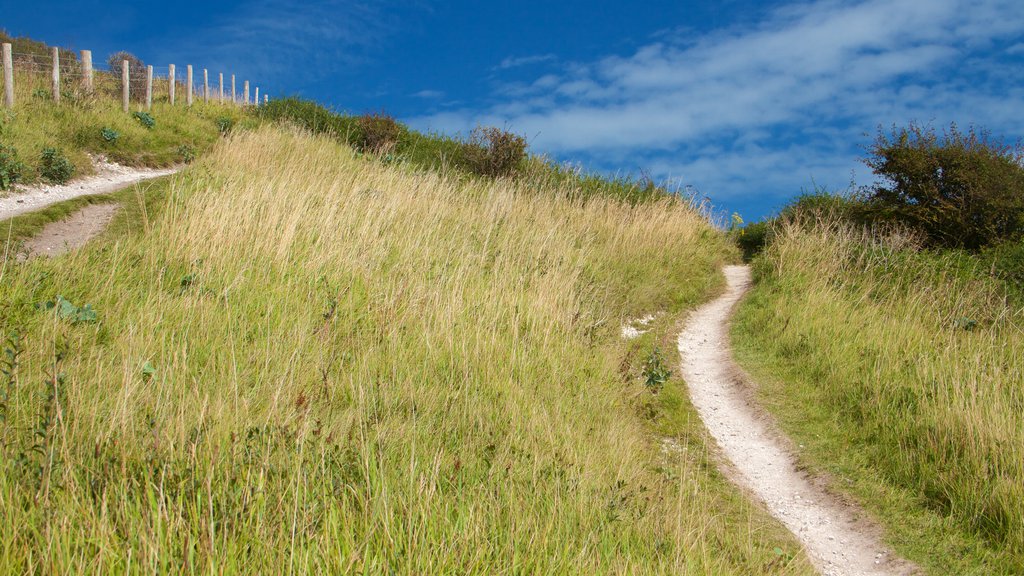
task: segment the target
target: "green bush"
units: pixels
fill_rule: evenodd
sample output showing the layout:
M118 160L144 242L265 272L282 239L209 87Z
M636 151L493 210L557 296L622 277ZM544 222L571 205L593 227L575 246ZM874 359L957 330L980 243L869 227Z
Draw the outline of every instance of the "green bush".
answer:
M45 179L53 183L59 184L63 184L70 180L74 173L74 166L61 150L54 148L48 147L43 149L40 159L38 170L40 176Z
M145 80L147 73L147 68L144 62L132 53L123 51L119 51L108 56L107 64L113 77L117 79L116 88L119 94L123 69L123 60L129 61L129 93L131 100L138 102L144 102L146 93L145 84Z
M177 150L179 155L184 163L188 164L193 162L195 158L195 148L192 146L187 144L183 144L178 146Z
M930 246L975 249L1024 237L1024 148L1019 144L1011 146L991 138L986 131L977 131L973 128L963 133L954 124L939 137L932 128L912 124L906 128L894 128L890 134L880 132L864 161L883 182L863 190L872 220L888 220L902 223L922 232Z
M134 113L133 116L148 129L154 128L156 124L155 119L147 112L140 111Z
M0 190L7 190L20 181L25 170L25 166L18 158L16 149L12 146L6 146L0 143Z
M118 139L120 137L120 133L113 129L108 127L104 127L101 131L101 136L104 141L110 143L115 143Z
M1016 242L1005 242L985 249L980 255L980 259L989 269L992 275L1001 280L1013 296L1024 301L1024 242L1018 241Z
M526 139L518 135L495 127L477 127L471 134L469 140L464 145L463 156L466 167L469 172L486 177L497 177L508 176L518 171L526 158Z
M357 119L356 124L358 131L355 141L355 147L360 151L383 155L393 152L405 130L403 126L392 117L383 113L364 114Z
M221 134L227 134L234 127L235 121L233 118L227 117L220 117L216 119L216 123L218 130Z

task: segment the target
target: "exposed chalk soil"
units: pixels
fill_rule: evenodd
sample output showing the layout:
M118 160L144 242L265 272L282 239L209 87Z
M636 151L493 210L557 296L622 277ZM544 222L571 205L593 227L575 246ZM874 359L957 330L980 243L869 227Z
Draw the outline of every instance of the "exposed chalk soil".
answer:
M94 157L93 161L96 173L76 180L64 185L41 185L29 187L20 186L5 197L0 197L0 220L4 220L20 214L40 209L49 205L85 195L109 193L138 182L172 174L180 170L180 167L164 169L134 168L112 163L101 157Z
M898 557L880 541L879 532L855 507L840 501L825 491L818 481L799 470L786 438L775 427L768 416L753 403L743 376L732 360L728 335L728 324L732 309L751 284L750 269L744 266L729 266L724 269L729 288L724 295L698 309L689 320L678 342L682 360L682 374L687 384L692 402L732 468L727 471L732 479L762 500L769 511L796 535L819 570L827 576L910 575L918 572L914 565Z
M91 204L64 220L47 224L39 234L25 241L18 252L16 259L22 261L37 257L53 257L77 249L104 230L120 206L116 204Z

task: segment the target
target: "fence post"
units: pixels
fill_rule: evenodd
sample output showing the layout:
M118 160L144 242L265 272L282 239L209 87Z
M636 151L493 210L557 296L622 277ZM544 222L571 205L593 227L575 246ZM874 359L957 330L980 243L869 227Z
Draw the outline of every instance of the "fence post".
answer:
M13 108L14 104L13 66L12 53L12 44L3 42L2 47L3 73L4 79L4 105L8 108Z
M224 100L224 75L221 71L219 74L219 85L218 98L221 104Z
M153 83L153 66L148 64L147 68L146 91L146 107L147 111L151 110L152 103Z
M81 52L84 84L86 92L92 93L94 87L93 82L93 67L91 50L82 50Z
M247 80L245 81L244 82L244 95L243 97L245 106L246 105L248 105L250 101L249 100L249 94L250 96L249 87L249 81Z
M187 65L187 106L191 107L193 102L193 69L192 65Z
M268 103L269 99L268 95L266 94L264 94L264 100L263 102L265 106Z
M56 47L51 48L52 70L52 90L54 102L59 103L60 101L60 81L59 58L59 49Z
M129 80L130 76L129 69L129 60L122 60L122 104L123 112L127 113L129 110L130 86Z
M236 87L236 83L235 76L233 73L231 76L231 98L233 104L237 104Z
M209 84L208 69L203 68L204 92L204 102L209 102Z
M254 105L259 106L260 102L260 96L259 88L258 85L255 89L254 101Z
M175 103L176 73L175 65L170 63L169 68L169 102L172 107Z

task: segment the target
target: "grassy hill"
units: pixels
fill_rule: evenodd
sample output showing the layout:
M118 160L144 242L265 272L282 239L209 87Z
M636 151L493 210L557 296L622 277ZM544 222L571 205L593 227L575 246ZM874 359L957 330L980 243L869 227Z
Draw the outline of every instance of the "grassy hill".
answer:
M225 138L189 170L142 193L125 195L126 209L106 236L82 250L56 259L4 266L0 278L0 328L7 336L4 370L0 511L8 528L0 534L2 571L493 573L807 574L813 572L790 536L715 472L706 438L677 378L658 391L643 384L657 347L670 351L679 315L720 288L719 264L735 256L726 239L686 201L668 196L645 202L582 193L578 180L474 179L365 156L329 137L270 125ZM664 311L645 337L625 343L618 332L626 318Z
M773 240L754 263L757 285L740 309L733 332L740 360L763 384L759 396L781 420L786 430L807 450L801 455L810 467L830 473L838 487L855 496L882 519L896 549L936 574L1024 574L1024 330L1024 312L984 258L959 251L922 251L907 236L871 234L843 224L808 226L798 223L780 224Z

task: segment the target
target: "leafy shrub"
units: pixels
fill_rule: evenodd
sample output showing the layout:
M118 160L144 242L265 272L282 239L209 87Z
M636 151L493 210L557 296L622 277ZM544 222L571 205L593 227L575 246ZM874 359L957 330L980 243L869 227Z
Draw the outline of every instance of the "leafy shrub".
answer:
M156 123L154 118L147 112L140 111L134 113L133 116L148 129L154 128Z
M195 148L192 146L187 144L183 144L178 146L177 150L178 154L181 158L184 163L190 163L194 161L195 157Z
M526 139L518 135L495 127L477 127L471 134L469 139L463 147L463 155L466 167L469 171L475 174L488 177L499 177L511 175L517 171L526 158Z
M24 172L25 168L24 164L18 160L17 151L13 146L7 146L0 144L0 190L6 190L20 181Z
M774 220L770 220L751 223L737 230L733 235L734 240L741 250L745 261L749 261L762 251L768 242Z
M651 392L655 393L660 392L671 376L671 371L666 367L664 358L659 349L655 348L649 355L644 364L642 371L642 376L645 385Z
M40 176L48 181L59 184L63 184L70 180L74 173L74 166L61 150L52 147L48 147L43 149L38 169Z
M226 134L231 131L234 126L235 122L233 118L227 117L220 117L216 119L216 123L218 130L221 134Z
M104 127L101 131L101 136L103 140L109 143L115 143L120 136L119 132L113 129L108 127Z
M863 191L872 219L899 221L923 233L932 246L975 249L1024 237L1024 148L1019 144L1011 146L991 138L986 131L977 131L973 128L963 133L954 124L939 137L932 128L911 124L908 128L893 129L890 135L880 132L864 161L883 181Z
M145 81L147 71L145 63L139 58L133 54L125 51L121 51L111 54L108 58L107 63L113 77L118 80L116 89L119 94L121 89L122 69L122 64L125 59L129 62L129 93L130 97L133 101L142 102L145 100Z
M391 116L381 112L382 113L365 114L359 117L356 122L358 130L354 147L361 151L384 155L394 151L404 131L404 127Z

